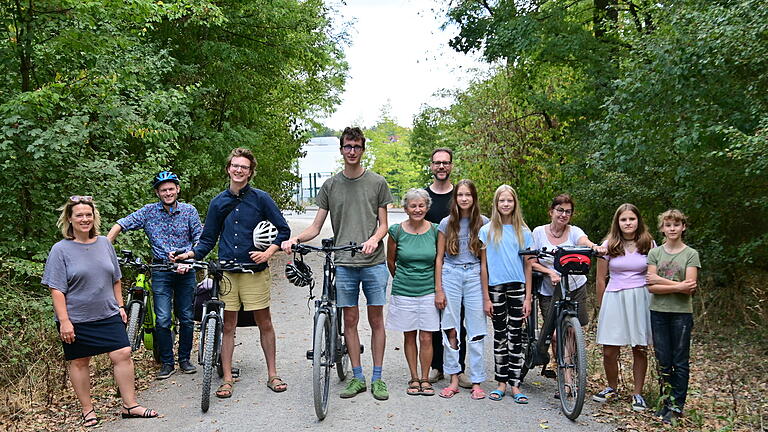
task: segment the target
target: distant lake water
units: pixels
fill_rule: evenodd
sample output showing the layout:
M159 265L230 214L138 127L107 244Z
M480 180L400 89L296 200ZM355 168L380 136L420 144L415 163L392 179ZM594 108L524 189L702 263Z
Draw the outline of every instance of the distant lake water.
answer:
M296 200L305 203L312 202L317 190L332 175L340 170L342 161L339 149L339 139L336 137L314 137L306 144L301 148L306 152L306 156L298 160L299 171L297 174L301 177L301 185L296 195Z

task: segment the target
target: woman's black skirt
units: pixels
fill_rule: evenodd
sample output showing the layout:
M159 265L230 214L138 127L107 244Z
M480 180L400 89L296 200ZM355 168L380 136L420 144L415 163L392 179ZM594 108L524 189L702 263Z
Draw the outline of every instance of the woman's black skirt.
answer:
M75 336L74 342L70 344L62 342L65 359L70 360L87 357L110 352L126 347L130 346L127 335L125 325L122 320L121 315L119 313L111 317L97 321L78 323L73 323ZM60 323L57 321L57 329L60 329Z

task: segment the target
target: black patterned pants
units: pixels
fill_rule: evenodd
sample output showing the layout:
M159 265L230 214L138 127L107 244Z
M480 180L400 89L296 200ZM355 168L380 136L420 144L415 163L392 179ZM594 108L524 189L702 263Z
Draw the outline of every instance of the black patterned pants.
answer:
M524 361L522 342L522 326L523 306L525 295L525 287L523 283L511 283L488 287L493 309L492 321L494 330L494 351L495 377L496 381L509 383L512 387L519 387L521 383L521 372Z

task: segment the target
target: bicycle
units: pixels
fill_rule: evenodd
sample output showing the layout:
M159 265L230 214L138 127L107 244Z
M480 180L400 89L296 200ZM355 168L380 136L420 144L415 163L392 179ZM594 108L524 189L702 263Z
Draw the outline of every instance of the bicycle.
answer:
M523 346L525 357L522 374L523 378L529 370L537 366L542 366L541 375L554 378L552 371L546 369L549 362L548 350L555 330L557 334L556 358L557 368L554 374L557 379L561 410L568 419L575 420L581 413L586 395L587 360L586 355L586 345L582 328L578 318L578 302L572 300L570 296L568 275L586 275L589 270L594 250L584 247L558 247L551 251L546 249L521 251L518 255L541 257L548 255L554 257L555 269L562 274L560 283L555 290L549 315L543 319L542 329L538 330L537 322L536 295L533 296L530 315L523 323Z
M125 303L127 322L126 329L132 352L136 352L143 342L145 348L152 351L155 362L161 363L159 347L154 342L154 333L156 322L153 303L153 295L150 278L146 278L151 270L158 271L175 271L176 267L173 263L149 264L143 263L140 257L134 257L131 250L121 250L122 258L118 260L120 265L132 268L138 272L135 280L128 290L127 299ZM171 342L175 343L177 325L175 316L172 310L171 329Z
M220 357L223 334L224 314L225 303L219 299L219 295L221 283L225 277L224 272L234 272L253 273L260 265L253 263L239 263L232 261L211 261L181 260L176 263L190 265L193 269L207 270L213 281L211 292L211 298L203 303L202 319L200 325L200 330L198 356L198 362L203 368L203 375L201 397L201 409L204 413L208 411L210 404L211 382L214 369L218 372L219 377L223 376ZM233 377L236 371L233 367Z
M339 380L345 381L350 362L348 348L344 340L343 319L343 311L336 306L336 291L335 280L336 268L332 258L335 252L350 251L352 256L363 249L355 244L340 246L333 246L333 239L321 239L322 248L303 244L296 244L291 247L294 254L294 263L289 263L286 267L286 276L297 286L310 286L310 301L312 297L312 290L314 286L311 269L303 261L302 257L314 251L324 255L323 278L323 290L319 299L315 299L313 323L313 348L307 351L306 358L312 361L313 375L313 391L315 412L319 420L323 420L327 415L328 409L330 369L335 366ZM360 353L364 352L364 346L360 344Z

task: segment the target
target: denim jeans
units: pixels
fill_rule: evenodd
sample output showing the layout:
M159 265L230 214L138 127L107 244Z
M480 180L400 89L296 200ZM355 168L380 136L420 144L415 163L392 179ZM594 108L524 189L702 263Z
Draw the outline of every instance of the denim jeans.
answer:
M189 360L191 351L194 328L193 315L193 305L194 289L196 284L195 271L190 271L185 274L179 274L172 272L152 272L152 286L156 324L154 341L157 345L160 353L161 363L174 365L171 326L171 306L175 305L174 310L179 323L179 341L178 358L179 362Z
M337 307L358 307L359 295L361 285L368 306L382 306L386 304L386 293L389 274L386 263L383 263L365 267L337 266L336 273Z
M665 403L682 411L686 400L689 378L689 365L691 334L693 323L693 317L691 313L679 313L650 311L650 315L655 355L657 360L662 398L671 395L672 401L665 399Z
M487 333L486 316L483 309L483 293L480 278L480 264L456 265L444 263L442 273L442 285L446 298L446 307L442 315L441 324L444 349L443 357L444 363L444 374L458 374L461 370L459 363L459 349L452 348L444 330L457 329L457 334L461 323L461 306L464 306L468 359L470 374L469 378L472 383L479 383L485 381L486 377L484 361L484 338Z

